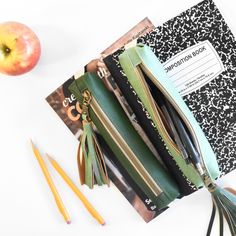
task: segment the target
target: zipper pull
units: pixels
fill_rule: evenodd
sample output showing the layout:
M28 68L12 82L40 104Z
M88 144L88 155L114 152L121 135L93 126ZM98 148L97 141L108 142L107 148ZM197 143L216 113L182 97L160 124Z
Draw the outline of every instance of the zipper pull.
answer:
M82 109L82 118L83 122L90 122L91 120L89 116L89 108L91 100L92 99L91 94L89 90L85 90L82 94L83 98Z
M86 184L89 188L93 188L94 184L98 184L100 186L104 184L110 185L103 153L98 142L96 135L93 129L93 124L89 114L90 105L92 98L92 96L89 90L85 90L82 94L83 98L82 109L82 115L83 133L80 138L80 143L79 145L77 158L80 177L81 184Z

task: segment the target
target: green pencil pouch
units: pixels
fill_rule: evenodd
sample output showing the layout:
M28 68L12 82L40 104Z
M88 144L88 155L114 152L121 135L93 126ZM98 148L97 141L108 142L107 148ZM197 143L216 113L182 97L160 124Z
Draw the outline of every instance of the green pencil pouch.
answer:
M148 46L139 43L137 46L129 48L122 53L119 57L119 61L130 83L149 114L157 129L157 131L163 139L173 158L186 178L198 188L204 185L202 175L206 174L207 178L214 180L218 177L220 173L219 170L215 155L203 132L189 109L178 92L177 91L166 74L163 67L155 55ZM199 161L198 165L186 161L174 138L169 133L165 126L159 111L157 107L161 98L167 101L181 121L189 136L198 153ZM186 146L184 142L182 146Z
M92 160L91 153L99 156L99 148L96 146L97 142L92 133L91 126L94 125L107 144L119 160L124 169L127 170L133 180L152 201L156 205L159 210L165 207L179 195L179 190L175 182L170 175L149 149L132 125L121 106L114 96L105 86L103 82L96 74L90 73L85 73L85 74L73 82L69 88L82 106L83 119L90 128L86 127L84 138L87 134L87 143L83 140L81 140L85 150L86 156L83 157L84 161L83 165L85 169L91 167L91 162L95 163L95 181L103 182L103 180L98 178L105 178L101 172L99 176L99 169L104 171L105 167L102 161ZM87 171L88 176L84 177L85 181L91 188L93 179ZM95 144L95 148L90 144ZM92 148L92 152L88 150Z

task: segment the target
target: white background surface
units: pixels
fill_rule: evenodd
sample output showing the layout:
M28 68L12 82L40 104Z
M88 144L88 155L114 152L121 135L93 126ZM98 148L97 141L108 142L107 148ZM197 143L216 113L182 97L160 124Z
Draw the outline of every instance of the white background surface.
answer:
M205 235L211 210L211 204L210 197L206 190L202 190L173 204L171 208L147 225L113 185L109 188L97 188L91 191L84 187L80 188L86 195L106 220L106 226L102 227L89 215L80 202L51 168L56 183L66 206L71 215L72 225L66 225L57 209L50 191L44 179L30 148L29 139L33 139L39 148L52 154L70 175L74 181L78 180L76 161L77 142L74 137L46 102L44 98L86 63L142 19L147 16L157 25L162 23L199 2L195 0L184 0L126 1L122 0L116 1L43 0L39 1L21 0L2 0L0 6L1 11L0 22L9 21L18 21L26 24L32 28L40 38L42 46L42 55L38 66L31 72L22 76L12 77L0 75L0 103L1 107L0 128L0 236L24 236L55 235L59 236L86 235L106 236L111 235L154 235L201 236ZM222 1L216 0L217 4L233 32L236 34L235 0ZM223 185L236 187L235 171L218 182ZM218 235L218 225L212 235Z

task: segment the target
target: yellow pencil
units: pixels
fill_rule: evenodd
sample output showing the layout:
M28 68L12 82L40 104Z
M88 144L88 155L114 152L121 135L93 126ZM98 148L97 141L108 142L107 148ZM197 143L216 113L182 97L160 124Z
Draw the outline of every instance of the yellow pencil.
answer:
M79 198L90 213L101 225L104 225L105 223L104 219L102 217L95 209L86 198L75 185L72 181L64 171L54 159L47 154L46 154L50 161L52 165L59 174L72 190L78 197Z
M38 161L44 175L51 190L54 197L54 198L59 210L63 216L68 225L69 224L71 223L70 217L61 199L54 183L51 177L44 161L38 150L34 145L32 141L31 142L32 148L35 156Z

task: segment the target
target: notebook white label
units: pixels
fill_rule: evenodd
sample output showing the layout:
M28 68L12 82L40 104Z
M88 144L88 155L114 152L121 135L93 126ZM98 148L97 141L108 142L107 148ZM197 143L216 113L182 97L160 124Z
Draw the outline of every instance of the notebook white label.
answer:
M195 45L190 47L179 53L164 63L164 67L166 72L171 80L174 84L181 95L184 96L194 91L195 91L203 86L208 83L216 77L223 71L224 71L224 67L222 62L219 56L214 48L208 40L199 43Z

